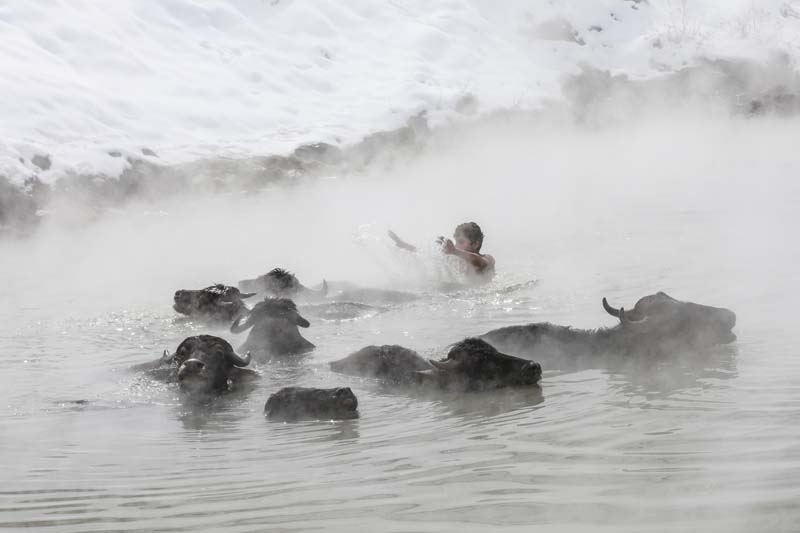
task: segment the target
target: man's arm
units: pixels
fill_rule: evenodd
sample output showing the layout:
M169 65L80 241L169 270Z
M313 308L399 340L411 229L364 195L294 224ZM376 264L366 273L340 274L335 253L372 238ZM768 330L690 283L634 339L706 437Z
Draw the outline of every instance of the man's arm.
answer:
M451 255L455 255L465 260L473 266L477 272L482 272L485 270L493 270L495 263L494 258L490 255L483 255L458 249L450 239L440 238L443 253Z
M417 251L416 247L404 241L391 230L389 230L388 235L393 241L396 246L402 249L413 252Z

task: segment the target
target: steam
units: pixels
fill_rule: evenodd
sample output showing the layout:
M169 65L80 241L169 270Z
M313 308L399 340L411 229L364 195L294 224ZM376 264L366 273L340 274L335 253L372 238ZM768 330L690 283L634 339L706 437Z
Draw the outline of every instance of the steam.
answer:
M54 215L45 219L35 236L0 243L4 323L37 332L39 315L93 316L140 308L171 321L169 306L173 290L249 278L279 266L293 270L304 284L343 279L366 285L407 286L429 280L444 262L432 243L437 235L450 235L456 223L478 221L486 236L484 251L498 258L498 287L535 278L541 280L524 305L507 295L513 317L494 307L485 312L468 296L440 308L385 313L339 339L315 322L308 337L320 347L301 372L360 345L398 342L428 349L488 330L487 320L501 324L549 321L587 329L617 322L601 310L601 297L628 308L643 294L662 289L679 298L728 307L739 314L740 343L709 358L685 357L654 365L632 359L627 366L584 372L579 378L554 376L545 365L544 387L481 397L466 395L432 403L393 392L389 398L367 394L363 403L396 432L398 403L418 417L408 431L418 444L426 415L436 420L430 434L440 434L444 425L470 417L482 436L503 424L532 431L531 416L544 428L525 437L542 441L559 434L557 445L568 451L578 443L612 442L613 450L642 445L665 453L641 462L644 469L691 446L716 451L717 435L731 435L730 420L737 415L739 391L718 392L732 376L750 380L746 391L765 390L756 375L759 351L734 351L758 338L794 344L793 298L800 286L796 272L798 249L790 229L796 226L798 191L797 120L770 116L750 119L696 108L662 109L652 106L638 120L619 107L608 108L577 124L569 108L534 114L508 114L467 126L436 130L423 152L382 165L255 192L177 193L99 211L91 221ZM162 341L163 331L131 338L114 337L114 350L126 349L124 364L145 359L156 350L136 343L176 346ZM69 397L97 390L85 361L70 353ZM390 228L422 249L421 258L394 249L384 233ZM569 481L598 466L580 464L568 472L558 498L571 496ZM748 436L772 429L759 409L757 422L745 421ZM550 467L549 459L533 465L523 457L517 467L533 473ZM422 448L413 452L439 464L440 452ZM673 427L685 428L675 436L640 436ZM191 419L197 424L219 421L219 412ZM577 421L552 432L548 419ZM728 471L726 463L703 462L694 465ZM295 369L287 383L313 379ZM264 401L266 386L249 398L253 405ZM482 452L469 450L456 457L466 463ZM101 369L109 366L96 349L93 358ZM545 398L540 415L525 410L541 401ZM664 410L642 414L637 408L652 405ZM775 393L778 412L788 388ZM705 405L722 406L720 413L700 411ZM37 375L25 378L34 387L43 380ZM403 449L390 449L403 457L409 453L405 439ZM330 464L329 443L325 443L324 462ZM365 455L375 439L363 439ZM35 397L49 397L42 389L33 388ZM629 490L627 473L618 490ZM692 402L696 390L702 390L702 401Z
M754 61L694 61L693 51L708 44L696 2L623 2L642 19L664 6L683 8L662 31L617 41L611 60L653 60L646 68L664 69L664 77L643 81L617 63L604 66L603 40L630 27L607 21L610 2L539 4L548 19L563 5L571 27L527 21L546 41L531 58L523 46L496 47L499 61L483 71L481 86L462 100L466 122L450 122L429 89L408 100L428 107L430 130L411 143L390 141L299 172L264 180L264 166L286 162L295 146L287 146L282 159L217 157L180 166L155 165L168 157L143 154L120 181L86 173L53 183L50 190L32 181L20 188L0 177L0 227L35 229L30 235L0 236L0 336L8 379L0 394L9 442L32 443L7 449L15 522L77 524L90 506L111 521L134 515L188 527L195 521L249 524L269 513L271 521L324 524L364 518L511 524L592 525L623 516L621 528L657 529L694 523L732 530L787 518L796 478L796 315L800 253L795 232L800 197L796 58L787 54ZM267 365L256 388L222 408L186 410L166 389L143 390L140 372L123 372L204 327L177 321L171 308L173 291L252 278L278 266L293 271L306 287L345 279L364 286L415 289L458 278L458 264L441 255L433 241L466 220L478 222L486 235L483 250L497 259L497 278L489 286L448 296L436 294L360 320L337 324L312 317L308 336L319 348L301 363ZM679 298L736 311L738 342L707 354L681 354L656 362L640 358L575 374L557 375L544 364L543 388L427 398L328 373L323 364L363 346L400 343L438 360L447 344L500 326L546 321L587 329L618 324L600 302L630 309L641 296L660 290ZM267 426L260 409L269 393L285 385L329 386L351 384L362 401L362 425ZM541 102L537 111L514 109L480 116L498 103L481 100L519 58L530 59L527 72L542 73L523 102ZM395 50L435 52L447 35L434 26L484 29L418 2L406 19L424 24L423 44ZM169 498L170 510L152 506L153 483L178 496L202 481L210 507L198 515L196 498ZM291 99L305 105L298 121L318 141L316 124L325 122L313 90ZM222 131L200 117L163 132L168 142L197 146L211 137L180 137L175 131ZM230 116L241 129L230 142L259 137L264 120L243 106ZM508 16L516 29L526 3L478 2L486 19ZM294 19L315 27L314 6L300 2L250 2L254 9L297 9ZM550 46L594 53L592 66L574 70ZM770 0L763 5L787 10L777 22L793 29L797 1ZM385 234L389 228L421 249L417 255L396 249ZM49 172L27 155L23 169L52 175L64 166L56 152ZM40 124L13 98L6 100L25 126ZM174 100L148 97L138 102L154 114ZM406 63L432 73L455 58L441 53L442 63ZM371 103L393 108L397 102L378 90ZM79 399L78 403L53 414L52 400ZM366 97L356 76L342 90ZM461 502L456 506L442 485L454 483ZM371 111L345 125L358 132ZM263 462L270 478L251 470L252 461ZM158 129L159 123L144 119L130 127ZM602 32L591 29L597 14L608 22ZM343 106L328 117L348 117L353 107ZM348 58L336 49L323 66ZM770 444L753 455L754 438ZM411 94L423 83L392 89ZM345 506L331 504L330 485ZM141 505L122 510L120 497ZM550 91L561 74L563 94ZM126 155L103 159L126 166ZM78 55L96 65L100 55ZM512 82L497 93L517 91Z
M745 81L768 71L739 69L728 63L726 94L719 96L720 80L692 93L698 78L711 78L712 69L652 85L584 72L564 86L571 105L554 105L538 113L508 112L461 125L439 126L413 151L404 144L384 144L375 158L320 169L315 177L291 179L258 190L230 188L217 193L202 189L149 188L116 207L99 209L86 202L62 202L30 239L3 242L2 274L29 292L84 300L149 305L163 301L178 288L199 288L215 282L231 284L279 266L295 271L302 283L342 279L366 285L411 286L452 279L455 271L432 243L437 235L450 236L458 222L478 221L486 236L483 251L498 258L499 283L537 279L587 292L585 297L599 302L609 284L623 290L619 296L634 300L641 294L624 292L625 286L680 287L698 270L726 268L733 280L713 276L705 287L712 299L730 291L728 281L755 283L766 269L747 267L746 257L755 249L787 260L796 252L781 246L783 222L797 188L790 176L797 175L796 120L774 114L753 118L736 107L739 91L751 86ZM416 257L393 247L385 234L390 228L422 250ZM664 217L689 217L692 235L675 235ZM698 257L675 256L671 250L688 242ZM674 275L672 280L661 279L647 266L657 263ZM695 97L684 102L660 96L689 92ZM618 279L619 264L636 279ZM786 70L780 70L782 87L787 87ZM213 177L213 161L203 171ZM596 317L581 325L596 327Z

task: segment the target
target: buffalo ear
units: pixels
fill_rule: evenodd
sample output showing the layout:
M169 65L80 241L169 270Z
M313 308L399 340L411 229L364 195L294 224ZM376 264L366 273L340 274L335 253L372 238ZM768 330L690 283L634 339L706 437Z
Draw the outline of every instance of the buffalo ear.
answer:
M231 349L232 350L226 351L225 356L230 363L236 367L245 367L250 363L251 359L251 354L248 350L244 356L240 355Z
M165 349L162 356L161 361L165 363L170 363L173 359L173 355L171 354L170 353L168 349Z
M309 321L302 317L299 313L295 313L295 321L294 321L297 326L305 328L308 328L310 325Z

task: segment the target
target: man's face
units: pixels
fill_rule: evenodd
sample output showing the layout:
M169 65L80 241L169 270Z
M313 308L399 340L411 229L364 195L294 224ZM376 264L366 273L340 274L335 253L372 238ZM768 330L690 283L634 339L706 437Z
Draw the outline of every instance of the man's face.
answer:
M477 253L479 248L479 243L470 241L462 232L456 232L454 235L454 243L457 248L464 251L475 253Z

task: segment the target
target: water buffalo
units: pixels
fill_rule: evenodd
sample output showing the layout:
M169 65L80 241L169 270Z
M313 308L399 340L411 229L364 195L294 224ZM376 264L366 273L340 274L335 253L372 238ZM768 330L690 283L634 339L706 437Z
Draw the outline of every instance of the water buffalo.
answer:
M267 418L288 421L311 418L316 419L350 419L358 417L358 400L350 388L344 387L325 389L293 387L286 387L270 396L265 405L265 414Z
M246 340L240 347L240 351L250 351L257 360L266 360L274 356L281 356L303 354L312 350L316 347L299 333L298 327L309 328L309 322L298 313L295 303L291 299L277 298L268 298L253 307L243 324L240 317L231 325L230 332L235 333L240 333L252 328Z
M480 337L502 351L536 358L540 361L547 359L548 368L561 366L565 359L585 357L590 361L602 355L661 355L684 351L692 351L732 342L737 338L731 331L736 322L736 315L731 310L676 300L662 292L640 298L631 310L613 308L604 297L602 302L604 310L621 321L615 327L592 330L577 329L546 323L537 323L499 328L486 333Z
M250 363L250 353L242 356L236 353L228 342L221 338L209 335L190 336L180 343L174 354L170 354L168 350L164 351L163 357L156 361L134 367L135 369L151 371L155 376L163 377L167 381L177 381L181 389L192 394L210 394L222 392L228 389L231 384L244 377L253 377L255 373L242 369Z
M323 320L334 321L340 321L355 320L365 318L369 318L388 310L387 308L352 302L328 302L319 304L307 305L302 305L302 312L308 316L317 317Z
M216 284L199 290L179 290L175 292L173 309L182 314L202 319L229 323L239 316L246 313L248 309L242 300L253 296L256 293L241 293L237 288L220 284Z
M429 360L436 370L419 372L424 381L431 381L440 388L451 390L483 390L507 387L537 385L541 377L542 369L538 363L501 353L485 341L477 338L468 338L453 345L445 358L439 361Z
M475 338L467 338L453 345L444 359L426 361L413 351L398 345L370 346L356 352L341 360L330 363L331 369L338 372L383 378L392 383L431 386L442 390L465 391L484 390L515 386L535 386L541 378L541 367L538 363L501 353L485 341Z
M295 275L288 271L280 268L275 268L269 272L254 279L241 280L238 284L239 289L259 293L265 293L280 298L297 298L320 299L325 297L327 293L327 283L323 279L323 287L319 290L314 290L302 285Z
M364 287L351 287L329 297L339 301L357 302L375 305L395 305L410 302L418 299L420 297L414 293L396 290Z
M392 383L412 383L418 381L414 374L419 371L430 370L435 368L414 351L398 345L386 345L380 346L370 345L359 350L342 359L329 363L331 369L336 372L346 374L380 378Z
M291 298L298 301L318 301L326 298L340 302L380 305L404 303L418 299L417 295L413 293L389 289L362 287L346 281L332 282L331 286L338 287L333 292L327 281L323 280L322 288L318 290L311 289L303 285L293 273L280 268L276 268L267 273L254 279L242 280L237 284L240 290L266 294L281 298Z

